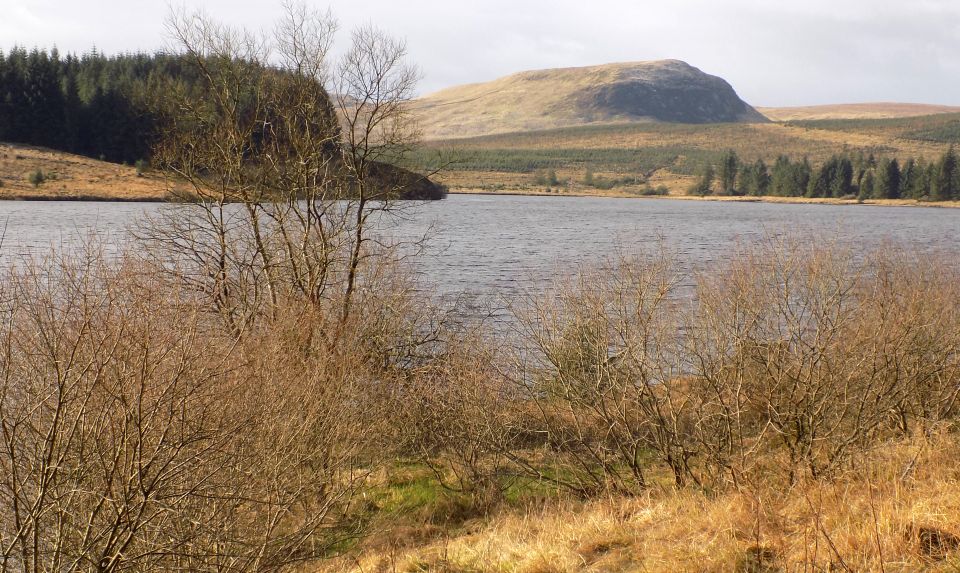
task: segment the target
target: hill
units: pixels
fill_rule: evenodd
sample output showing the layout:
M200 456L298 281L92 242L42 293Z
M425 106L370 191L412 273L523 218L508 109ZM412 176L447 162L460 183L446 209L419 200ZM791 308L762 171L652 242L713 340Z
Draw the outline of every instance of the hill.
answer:
M821 120L844 119L885 119L915 117L931 115L956 113L960 112L960 107L954 106L907 103L862 103L791 107L757 107L758 111L768 118L774 121Z
M768 121L763 116L742 100L725 80L705 73L687 63L675 60L611 64L599 66L523 72L490 82L453 87L419 99L415 104L426 139L457 138L595 124L662 122L695 124Z
M138 170L134 167L101 161L73 154L30 146L0 143L0 199L95 200L158 201L170 198L170 189L167 181L162 177L148 173L138 175ZM44 181L38 185L31 183L30 176L38 172L43 173Z

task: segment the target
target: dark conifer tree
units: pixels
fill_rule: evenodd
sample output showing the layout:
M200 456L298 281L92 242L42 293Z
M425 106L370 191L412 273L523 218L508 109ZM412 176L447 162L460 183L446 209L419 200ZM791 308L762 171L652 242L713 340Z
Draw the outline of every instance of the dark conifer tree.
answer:
M898 199L901 195L900 191L901 183L901 171L897 159L884 158L880 161L874 183L873 198L880 199Z
M769 171L766 164L762 159L758 159L753 166L755 188L753 189L751 194L758 196L767 196L770 192L771 179Z
M858 200L862 201L870 198L874 196L875 188L875 181L874 170L870 169L865 173L859 188L858 195Z
M739 170L739 159L736 153L732 149L725 152L721 161L717 176L720 188L719 193L722 195L734 195L738 194L736 187L736 181Z
M940 201L947 201L956 198L960 198L960 173L958 173L958 158L952 145L943 155L937 167L936 174L931 186L931 196L933 200Z
M835 158L822 165L815 175L809 181L805 195L811 198L820 198L829 197L831 193L831 184L834 179L837 166Z
M771 171L771 182L770 191L773 196L788 196L790 190L792 178L793 166L789 158L784 155L779 155Z
M854 170L852 162L846 155L837 159L833 178L830 185L830 196L840 198L849 196L854 193L853 184L853 176Z

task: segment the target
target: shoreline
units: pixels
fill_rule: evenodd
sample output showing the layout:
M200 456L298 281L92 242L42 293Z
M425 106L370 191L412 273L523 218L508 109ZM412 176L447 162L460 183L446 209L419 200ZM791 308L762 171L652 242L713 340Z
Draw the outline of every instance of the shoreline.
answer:
M69 196L40 195L36 196L21 195L14 196L0 196L0 202L66 202L117 203L167 203L174 204L182 202L158 197L114 197L95 195Z
M472 188L451 188L448 193L454 195L511 196L555 198L640 199L716 202L794 204L848 206L897 207L960 209L960 201L949 201L939 202L904 199L893 199L883 200L873 199L861 201L854 199L791 197L767 196L762 197L746 196L700 196L678 195L643 195L621 191L547 193L543 191L518 189L512 190L494 191ZM96 194L68 195L46 194L34 194L0 194L0 202L59 202L124 203L165 203L172 204L183 203L182 199L152 195L134 196L116 196Z
M956 209L960 207L960 201L948 201L938 202L907 199L872 199L861 201L854 199L763 196L701 196L679 195L645 195L623 192L581 192L547 193L543 191L526 190L493 191L468 188L450 188L449 195L524 196L559 198L566 197L612 199L636 199L698 201L715 202L754 203L804 204L819 205L893 207L942 208Z

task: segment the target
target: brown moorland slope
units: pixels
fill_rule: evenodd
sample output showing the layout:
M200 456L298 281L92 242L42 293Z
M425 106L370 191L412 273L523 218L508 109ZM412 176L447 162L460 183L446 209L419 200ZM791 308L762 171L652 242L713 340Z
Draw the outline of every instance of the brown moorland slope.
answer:
M877 103L864 103L787 107L757 107L758 111L773 121L799 121L841 119L889 119L955 113L960 112L960 106L954 106L908 103L881 102Z
M148 173L139 175L135 167L115 164L67 153L29 146L0 143L0 199L89 200L132 201L162 201L172 197L168 179ZM45 180L37 186L30 181L31 175L40 171Z
M0 143L0 200L83 200L106 201L161 201L180 200L192 194L188 183L168 178L157 172L97 160L54 150L24 145ZM373 181L389 181L390 186L403 186L403 199L441 199L447 192L429 178L384 164L374 164L371 174ZM42 174L42 181L37 184L32 180L38 172Z
M622 63L587 67L554 69L523 72L489 82L453 87L425 97L414 103L426 139L456 138L574 126L618 123L663 122L699 124L727 122L766 122L765 118L742 100L724 79L707 74L680 60Z

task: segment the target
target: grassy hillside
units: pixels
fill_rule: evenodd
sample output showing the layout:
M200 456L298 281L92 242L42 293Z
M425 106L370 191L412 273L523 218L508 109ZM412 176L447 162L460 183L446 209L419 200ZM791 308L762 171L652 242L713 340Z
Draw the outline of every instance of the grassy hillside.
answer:
M51 199L73 200L78 199L148 201L164 200L169 197L168 183L164 178L148 173L139 174L136 167L115 164L66 153L28 146L0 143L0 199ZM42 173L43 181L35 185L33 181L38 181L37 173Z
M758 111L773 121L817 120L826 119L882 119L931 115L945 113L960 113L960 107L923 104L901 103L885 103L867 103L788 107L757 107Z
M430 167L447 166L440 179L453 189L494 190L526 192L544 188L536 182L544 170L554 170L559 180L569 182L561 187L571 192L591 192L581 183L587 171L607 181L646 177L652 185L666 185L672 193L682 193L700 170L708 163L715 164L726 149L733 149L745 162L761 158L771 164L782 153L797 159L807 156L814 165L838 153L862 153L883 156L935 159L951 144L960 142L960 114L942 114L909 118L816 120L759 124L684 125L659 123L586 126L507 134L427 143L416 158L419 164Z
M589 67L544 70L519 73L490 82L453 87L414 102L426 139L456 138L574 126L661 121L692 123L709 123L721 121L767 121L764 117L740 100L729 84L720 78L706 74L682 61L668 60L655 62L620 63Z

